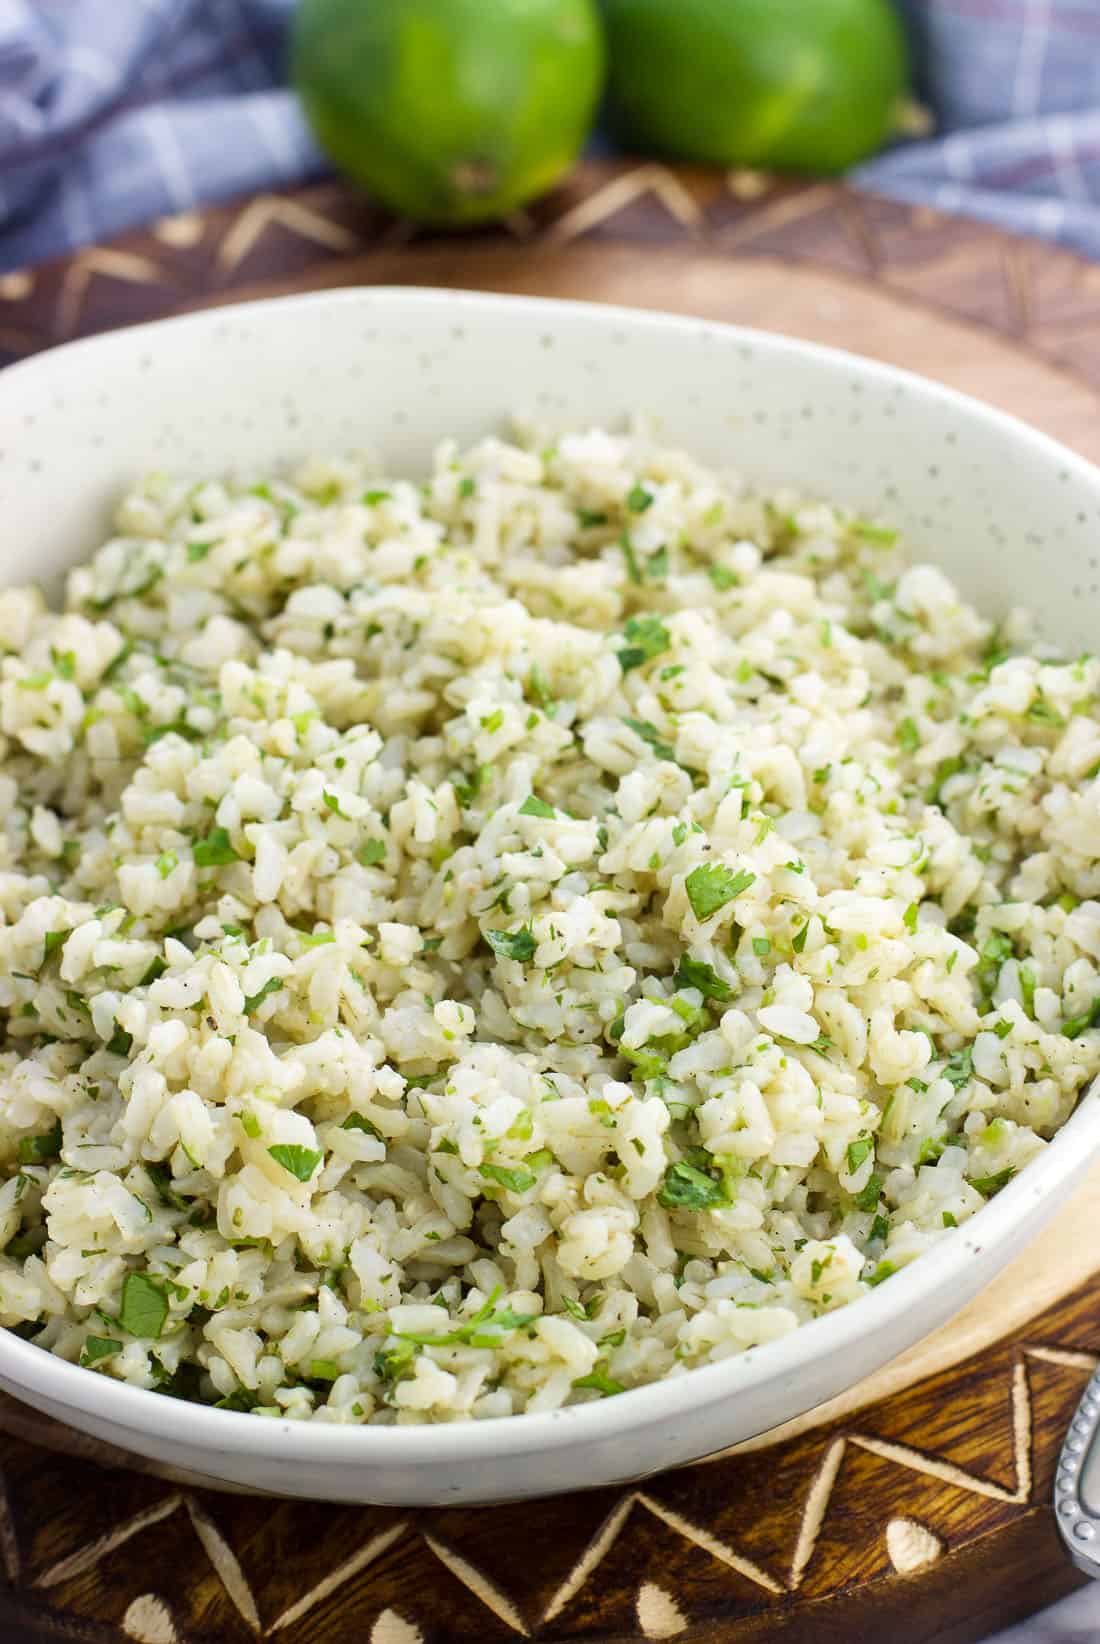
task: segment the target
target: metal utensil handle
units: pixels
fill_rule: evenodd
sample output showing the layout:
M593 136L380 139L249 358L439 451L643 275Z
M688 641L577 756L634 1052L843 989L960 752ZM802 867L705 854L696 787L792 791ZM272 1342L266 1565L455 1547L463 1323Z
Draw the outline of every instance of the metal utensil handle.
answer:
M1054 1504L1060 1535L1074 1565L1088 1575L1100 1579L1100 1420L1100 1371L1099 1367L1091 1378L1083 1394L1060 1453L1054 1488Z

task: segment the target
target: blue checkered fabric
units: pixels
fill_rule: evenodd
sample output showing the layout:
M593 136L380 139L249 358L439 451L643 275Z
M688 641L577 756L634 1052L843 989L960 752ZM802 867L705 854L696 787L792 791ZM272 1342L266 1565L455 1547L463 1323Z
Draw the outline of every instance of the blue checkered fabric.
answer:
M302 181L325 169L284 80L285 33L294 0L0 0L0 267L25 266L149 220L206 202Z
M913 43L919 90L936 116L937 137L896 147L856 172L856 181L894 198L976 216L1002 227L1054 239L1091 256L1100 256L1100 0L900 0Z
M285 85L285 35L294 0L0 0L0 269L18 268L196 204L301 181L322 173L325 166ZM912 35L920 92L936 116L936 137L900 145L855 173L861 185L899 199L971 214L1008 228L1036 233L1100 257L1100 0L898 0Z

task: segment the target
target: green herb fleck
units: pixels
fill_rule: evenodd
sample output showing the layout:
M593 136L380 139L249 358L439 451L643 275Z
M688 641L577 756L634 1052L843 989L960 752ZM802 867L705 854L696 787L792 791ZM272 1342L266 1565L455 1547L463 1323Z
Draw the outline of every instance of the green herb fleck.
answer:
M1034 723L1047 728L1064 728L1067 723L1065 717L1044 700L1040 698L1030 704L1026 712L1026 717Z
M657 1194L658 1201L667 1208L683 1208L697 1210L717 1208L728 1204L728 1195L723 1181L684 1161L669 1166Z
M973 1046L965 1046L948 1060L942 1071L942 1075L957 1091L969 1082L973 1074Z
M641 666L655 657L669 650L671 643L669 632L659 617L653 616L632 617L625 623L623 633L629 645L618 651L617 656L624 673Z
M25 1164L37 1163L59 1156L62 1143L62 1129L60 1117L48 1131L41 1134L19 1138L18 1153L19 1162Z
M589 1388L599 1391L602 1396L610 1396L622 1393L625 1389L623 1385L609 1376L603 1371L598 1368L586 1375L573 1381L572 1386L579 1389Z
M1066 1020L1061 1027L1063 1036L1073 1039L1089 1029L1100 1026L1100 998L1096 998L1088 1010L1077 1016Z
M311 1179L323 1157L323 1152L295 1144L277 1144L268 1148L269 1155L281 1166L301 1182L306 1182Z
M630 535L628 531L623 531L620 537L620 546L622 550L629 580L636 585L640 585L642 581L642 573Z
M534 1172L522 1167L511 1168L489 1163L480 1166L480 1174L492 1181L498 1183L514 1193L523 1194L536 1184L537 1178Z
M748 870L734 871L721 863L701 864L686 877L685 888L692 909L697 919L703 922L755 883L756 875Z
M256 994L246 997L244 1001L245 1013L250 1015L256 1010L265 997L278 990L283 986L282 978L271 976L263 985Z
M132 1035L116 1023L114 1032L106 1045L106 1050L110 1053L122 1056L127 1056L132 1048L133 1040Z
M1009 1166L990 1176L977 1178L967 1178L971 1186L986 1198L995 1194L1006 1185L1013 1178L1016 1173L1015 1167Z
M484 932L485 938L495 953L500 957L526 964L533 958L537 944L530 928L524 927L517 931L489 930Z
M375 1125L363 1115L357 1111L353 1111L343 1122L340 1128L346 1130L360 1130L378 1139L383 1140L381 1134Z
M722 1001L727 1000L731 997L731 989L727 983L722 980L708 963L693 958L685 954L681 958L673 980L678 988L695 988L706 998Z
M519 808L519 814L544 819L555 819L557 815L556 808L534 795L530 794Z
M850 529L853 534L865 541L876 546L891 546L897 541L898 533L896 529L878 525L864 519L856 519L851 522Z
M216 826L209 831L205 838L196 842L193 847L193 857L196 865L200 867L208 867L225 865L239 860L238 854L232 844L227 830L223 827Z
M155 1339L159 1337L168 1314L168 1301L163 1287L145 1274L129 1272L123 1283L119 1319L122 1329L136 1337L144 1339Z
M896 739L903 752L913 754L922 745L919 731L915 721L912 717L908 716L901 720L897 728Z
M881 1176L873 1173L864 1187L855 1198L855 1205L860 1211L870 1212L875 1209L881 1196L884 1180Z
M650 722L625 716L623 723L651 747L659 760L675 761L675 751L672 745L662 740L656 727Z
M122 1350L123 1343L115 1338L89 1335L83 1343L78 1361L82 1367L89 1367L102 1360L114 1356Z

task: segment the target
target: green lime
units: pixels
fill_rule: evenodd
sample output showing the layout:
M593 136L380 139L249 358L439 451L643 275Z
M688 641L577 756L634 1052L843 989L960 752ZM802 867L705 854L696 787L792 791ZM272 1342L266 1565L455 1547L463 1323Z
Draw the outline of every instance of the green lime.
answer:
M602 88L604 59L602 30L595 0L301 0L292 36L292 76L317 139L337 166L395 212L420 222L442 225L469 224L505 215L549 188L571 167L587 135Z
M634 146L709 163L830 173L842 170L874 151L890 133L907 78L907 53L900 23L888 0L603 0L609 48L611 117L620 135Z

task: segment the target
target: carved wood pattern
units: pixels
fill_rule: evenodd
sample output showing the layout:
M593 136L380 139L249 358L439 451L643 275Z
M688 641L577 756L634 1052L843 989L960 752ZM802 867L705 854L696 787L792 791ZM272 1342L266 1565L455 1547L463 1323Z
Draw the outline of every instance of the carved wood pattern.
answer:
M281 1501L215 1490L203 1481L141 1464L0 1396L0 1639L73 1638L93 1644L226 1644L261 1639L280 1644L500 1644L520 1638L605 1644L671 1639L690 1644L860 1644L887 1629L892 1644L970 1644L1077 1583L1058 1549L1049 1501L1054 1459L1074 1402L1100 1351L1088 1261L1061 1262L1069 1229L1094 1228L1100 1175L1054 1235L923 1353L773 1442L631 1486L512 1507L414 1512ZM1026 415L1089 454L1100 457L1100 270L1056 250L834 187L610 160L585 164L565 189L497 231L445 240L391 220L337 182L181 216L48 266L0 276L0 360L9 361L76 336L213 302L357 282L435 283L624 301L764 324L922 369Z
M450 1641L681 1639L685 1642L861 1639L891 1615L896 1639L979 1639L992 1627L1070 1588L1078 1580L1059 1553L1048 1500L1056 1455L1073 1404L1098 1357L1100 1322L1090 1322L1088 1289L1065 1298L1037 1321L957 1366L856 1414L765 1450L669 1473L635 1486L496 1508L416 1511L278 1501L174 1483L44 1448L13 1433L33 1431L40 1420L7 1403L0 1412L0 1553L8 1583L7 1614L77 1623L74 1638L172 1644L261 1639L287 1644L367 1638L380 1644Z

